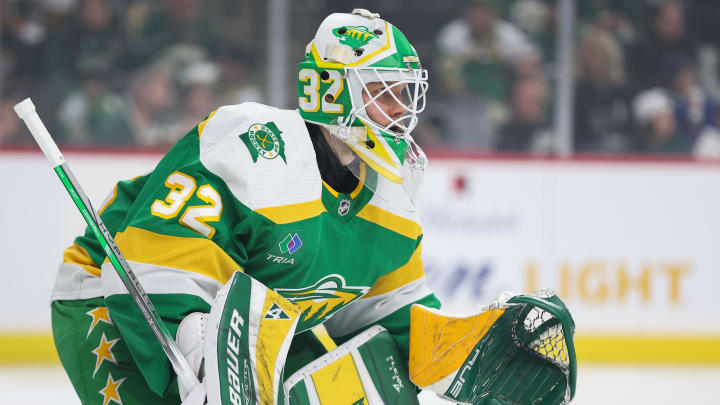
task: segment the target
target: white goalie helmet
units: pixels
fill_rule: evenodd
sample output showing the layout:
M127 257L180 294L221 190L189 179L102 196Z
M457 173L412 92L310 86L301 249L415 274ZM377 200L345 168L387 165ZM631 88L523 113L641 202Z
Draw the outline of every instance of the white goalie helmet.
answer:
M392 204L408 210L416 209L427 158L410 134L418 123L418 114L424 109L428 74L422 67L416 50L398 29L375 14L363 9L357 9L348 14L332 14L323 21L299 66L298 83L298 98L300 114L305 120L326 127L332 136L333 146L343 162L366 186Z

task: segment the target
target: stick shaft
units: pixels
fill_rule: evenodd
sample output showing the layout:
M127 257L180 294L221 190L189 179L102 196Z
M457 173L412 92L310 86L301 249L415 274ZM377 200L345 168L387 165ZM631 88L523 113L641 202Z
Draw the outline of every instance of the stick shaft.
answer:
M68 166L59 150L32 106L32 112L27 106L27 99L15 107L18 114L26 123L29 129L45 154L78 209L105 252L109 260L159 342L171 363L178 377L178 382L189 391L199 383L190 366L178 347L174 339L114 241L112 236L95 210Z

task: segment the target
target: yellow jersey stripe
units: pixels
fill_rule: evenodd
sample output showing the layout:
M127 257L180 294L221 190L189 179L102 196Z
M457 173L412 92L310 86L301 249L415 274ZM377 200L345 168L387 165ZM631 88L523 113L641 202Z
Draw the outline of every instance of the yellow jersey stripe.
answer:
M365 164L361 164L360 166L359 181L356 187L351 193L350 195L349 195L351 199L355 199L360 192L363 188L365 180L366 174L366 166Z
M365 299L387 293L397 289L424 276L424 272L421 258L422 244L420 244L413 254L408 262L404 265L391 272L380 277L372 287L368 293L362 298Z
M73 264L81 267L89 274L99 277L101 273L101 269L95 265L86 249L76 243L74 243L63 252L63 263Z
M216 114L217 110L215 110L209 114L207 118L198 125L198 133L199 137L202 136L202 132L203 132L206 125L209 120Z
M229 255L210 239L202 238L193 238L173 236L157 233L130 226L125 231L117 233L115 241L127 260L188 271L204 275L224 284L236 269L243 270Z
M351 199L355 199L360 192L363 188L363 184L365 173L365 165L361 165L361 176L360 180L353 191L349 195ZM323 180L322 179L322 183L328 192L336 198L339 196L339 193Z
M328 184L323 180L322 179L322 183L325 188L336 198L339 196L339 193L335 190Z
M391 213L376 206L368 204L355 216L359 217L412 239L417 239L422 233L420 225L413 221Z
M97 211L98 215L102 215L105 210L114 202L117 197L118 184L116 184L113 189L112 194L109 199L105 202L98 212Z
M300 221L317 216L326 211L320 198L316 200L300 203L292 204L256 209L255 212L267 218L277 224L283 224Z
M318 339L325 349L325 350L329 352L337 348L337 344L335 342L329 334L323 323L312 328L311 330L317 339Z

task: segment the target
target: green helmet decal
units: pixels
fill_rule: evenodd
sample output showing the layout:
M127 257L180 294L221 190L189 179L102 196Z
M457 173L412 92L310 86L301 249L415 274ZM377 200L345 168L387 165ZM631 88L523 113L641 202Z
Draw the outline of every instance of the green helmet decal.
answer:
M377 34L370 32L368 28L364 26L344 26L332 30L333 34L340 39L341 43L349 46L354 49L367 45L370 40L380 38Z

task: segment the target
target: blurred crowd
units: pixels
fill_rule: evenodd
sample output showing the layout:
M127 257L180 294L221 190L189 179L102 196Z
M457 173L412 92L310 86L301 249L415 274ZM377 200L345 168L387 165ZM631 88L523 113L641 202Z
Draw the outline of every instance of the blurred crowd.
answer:
M26 1L0 0L2 5L1 105L0 144L25 143L29 138L13 115L12 105L30 94L55 138L62 144L96 146L149 146L170 145L220 105L263 100L262 84L250 77L253 64L246 47L223 34L223 25L233 25L233 18L213 18L201 0L120 1L108 0L48 0Z
M720 97L718 58L720 47L720 2L713 0L696 0L684 2L677 0L578 0L575 38L573 140L574 151L584 153L645 153L682 154L700 157L720 157L720 109L717 101ZM463 148L544 153L551 152L553 131L553 92L558 77L556 40L558 2L554 0L468 0L461 15L441 29L436 41L434 84L441 89L434 102L441 100L443 108L435 111L433 126L427 128L426 142Z
M101 146L145 146L170 145L218 105L267 100L264 67L266 41L265 2L180 0L0 0L2 36L0 62L0 145L28 142L11 106L31 94L57 138L63 144ZM658 153L720 158L720 3L716 0L576 0L573 135L574 151L584 153ZM409 35L430 71L431 88L428 107L414 136L426 148L543 153L552 152L554 91L557 80L557 55L568 50L557 49L557 0L415 0L411 11L402 0L366 1L363 6L379 12ZM325 0L288 1L292 10L288 100L295 100L295 64L320 21L331 11L350 11L357 3Z

